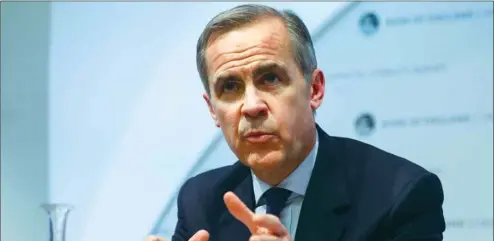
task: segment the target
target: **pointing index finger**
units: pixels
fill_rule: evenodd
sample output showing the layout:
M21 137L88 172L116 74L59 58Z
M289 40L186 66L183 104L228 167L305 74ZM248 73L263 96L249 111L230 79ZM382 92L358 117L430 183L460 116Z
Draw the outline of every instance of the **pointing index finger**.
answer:
M256 225L253 220L254 214L233 192L227 192L224 196L224 201L230 213L237 219L241 222L248 227L251 233L255 233L256 231Z
M269 214L265 215L254 215L253 220L256 225L257 226L265 228L266 230L270 230L270 233L275 235L278 236L284 236L288 235L288 232L281 222L276 216Z

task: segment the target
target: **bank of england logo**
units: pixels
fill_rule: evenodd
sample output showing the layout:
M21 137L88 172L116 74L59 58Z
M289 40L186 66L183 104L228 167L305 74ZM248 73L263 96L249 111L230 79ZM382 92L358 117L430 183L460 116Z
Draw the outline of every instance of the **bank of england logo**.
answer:
M376 128L376 122L374 117L369 113L363 113L357 117L354 124L355 126L355 130L358 135L363 137L371 135L375 130Z
M362 15L359 21L359 27L363 34L369 36L375 34L379 29L380 25L380 21L377 15L378 14L376 14L372 12L369 12Z

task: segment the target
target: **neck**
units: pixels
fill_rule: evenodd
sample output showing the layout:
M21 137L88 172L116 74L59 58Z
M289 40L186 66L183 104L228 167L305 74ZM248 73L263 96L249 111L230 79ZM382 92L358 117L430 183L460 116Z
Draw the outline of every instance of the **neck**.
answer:
M286 156L286 160L281 161L281 165L269 170L263 169L257 169L253 168L253 172L256 176L258 178L264 182L272 186L276 186L280 184L284 180L306 159L314 147L315 143L316 129L312 128L310 132L309 130L310 135L305 142L302 142L302 146L297 153L290 153Z

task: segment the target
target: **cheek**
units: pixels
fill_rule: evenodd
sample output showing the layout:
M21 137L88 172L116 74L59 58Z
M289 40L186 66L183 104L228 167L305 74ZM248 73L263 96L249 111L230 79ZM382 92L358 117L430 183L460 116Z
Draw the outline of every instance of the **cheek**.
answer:
M293 117L288 119L291 120L301 115L305 114L306 110L310 108L310 102L308 97L302 93L298 93L293 91L294 90L291 90L283 96L280 96L279 101L278 100L281 110L282 108L282 114L286 117Z
M276 119L280 127L284 133L287 138L295 138L300 130L302 122L308 121L304 117L311 114L310 103L309 99L301 93L290 93L282 97L277 102Z
M217 105L216 114L221 127L226 134L231 135L235 134L238 126L239 116L238 108L237 105L231 104L226 104L222 103Z

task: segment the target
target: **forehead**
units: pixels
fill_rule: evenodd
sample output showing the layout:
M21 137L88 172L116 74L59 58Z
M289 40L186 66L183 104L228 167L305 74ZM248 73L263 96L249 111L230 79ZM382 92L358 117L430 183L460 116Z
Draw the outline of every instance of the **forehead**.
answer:
M206 50L205 55L209 73L217 72L230 62L239 62L249 58L253 58L279 61L290 57L289 40L288 33L284 24L279 18L271 18L263 19L251 24L211 37L210 42Z

